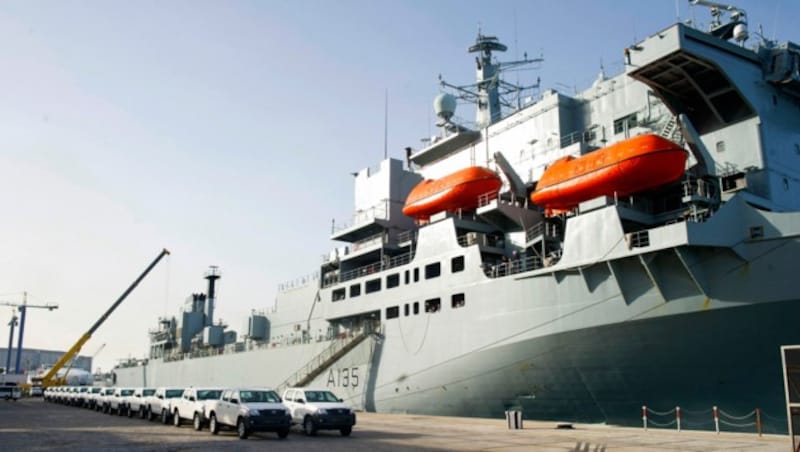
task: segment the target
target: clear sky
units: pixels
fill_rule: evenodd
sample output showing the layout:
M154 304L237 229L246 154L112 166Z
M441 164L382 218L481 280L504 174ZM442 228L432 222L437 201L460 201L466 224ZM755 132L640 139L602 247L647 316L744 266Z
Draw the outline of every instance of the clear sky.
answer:
M345 221L353 211L352 172L377 163L384 154L384 92L389 94L388 150L391 156L402 158L404 146L420 147L420 138L431 135L438 74L453 84L474 81L474 57L466 53L479 28L509 45L508 59L544 55L541 70L519 74L530 81L541 76L542 87L568 91L587 88L603 64L610 75L621 71L623 48L672 24L678 15L708 24L708 10L672 0L400 1L396 0L328 1L0 1L0 301L21 302L23 291L29 291L29 303L59 303L58 311L29 310L24 346L67 350L165 246L174 253L143 282L82 349L89 356L105 343L94 364L107 370L120 358L145 356L149 331L163 315L177 315L187 295L205 289L203 275L210 264L222 270L216 314L241 333L250 309L266 309L274 303L277 284L314 272L330 247L331 220ZM751 34L762 23L766 37L799 42L800 2L793 0L733 1L748 12ZM11 308L0 307L0 347L6 347Z

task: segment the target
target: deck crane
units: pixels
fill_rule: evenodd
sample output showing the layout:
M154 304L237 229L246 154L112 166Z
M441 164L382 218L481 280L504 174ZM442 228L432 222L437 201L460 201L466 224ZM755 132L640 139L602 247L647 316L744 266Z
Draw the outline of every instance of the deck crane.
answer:
M51 311L58 308L58 305L51 304L39 305L35 305L27 304L27 292L23 292L23 303L0 302L0 305L10 306L14 308L17 308L20 313L19 322L19 328L17 350L15 365L15 373L20 374L21 355L23 344L23 336L25 324L26 314L28 308L36 308L47 309ZM6 372L8 372L10 365L10 361L12 350L13 329L15 324L16 316L13 316L10 324L11 330L9 341L8 353L6 367Z
M45 387L64 383L56 377L57 373L68 362L79 353L83 345L90 339L92 335L105 321L110 315L127 297L159 262L165 256L171 254L167 249L163 249L156 258L144 271L123 293L99 319L91 326L89 330L80 337L76 342L48 371L43 377L38 377L33 379L33 383Z

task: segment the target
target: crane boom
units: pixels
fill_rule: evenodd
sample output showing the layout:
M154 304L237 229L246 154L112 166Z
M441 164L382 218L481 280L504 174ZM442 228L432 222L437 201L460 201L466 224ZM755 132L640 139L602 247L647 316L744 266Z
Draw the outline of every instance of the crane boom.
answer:
M49 386L53 384L53 380L58 371L69 361L78 354L84 344L90 339L92 335L99 327L121 303L138 285L159 262L164 256L171 253L166 249L163 249L157 257L144 271L125 291L99 319L92 325L90 329L79 338L76 342L48 371L41 379L42 386Z

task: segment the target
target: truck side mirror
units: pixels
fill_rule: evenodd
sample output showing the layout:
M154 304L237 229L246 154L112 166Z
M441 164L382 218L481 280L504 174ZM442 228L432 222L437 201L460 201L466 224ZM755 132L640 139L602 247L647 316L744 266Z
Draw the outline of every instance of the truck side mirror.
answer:
M297 399L296 402L302 404L306 403L305 402L305 400L303 399Z

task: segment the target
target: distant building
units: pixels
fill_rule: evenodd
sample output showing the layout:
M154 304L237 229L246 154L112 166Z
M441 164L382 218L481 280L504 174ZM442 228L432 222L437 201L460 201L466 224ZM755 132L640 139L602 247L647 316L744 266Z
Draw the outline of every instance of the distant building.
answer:
M29 349L25 348L22 352L20 362L20 367L22 372L35 371L43 367L49 367L56 363L66 352L64 351L47 350ZM73 369L82 369L91 372L92 366L92 358L87 356L79 356L76 359L73 365ZM4 348L0 348L0 368L5 368L7 363L8 349ZM14 371L16 363L17 349L12 349L10 365L10 372Z

